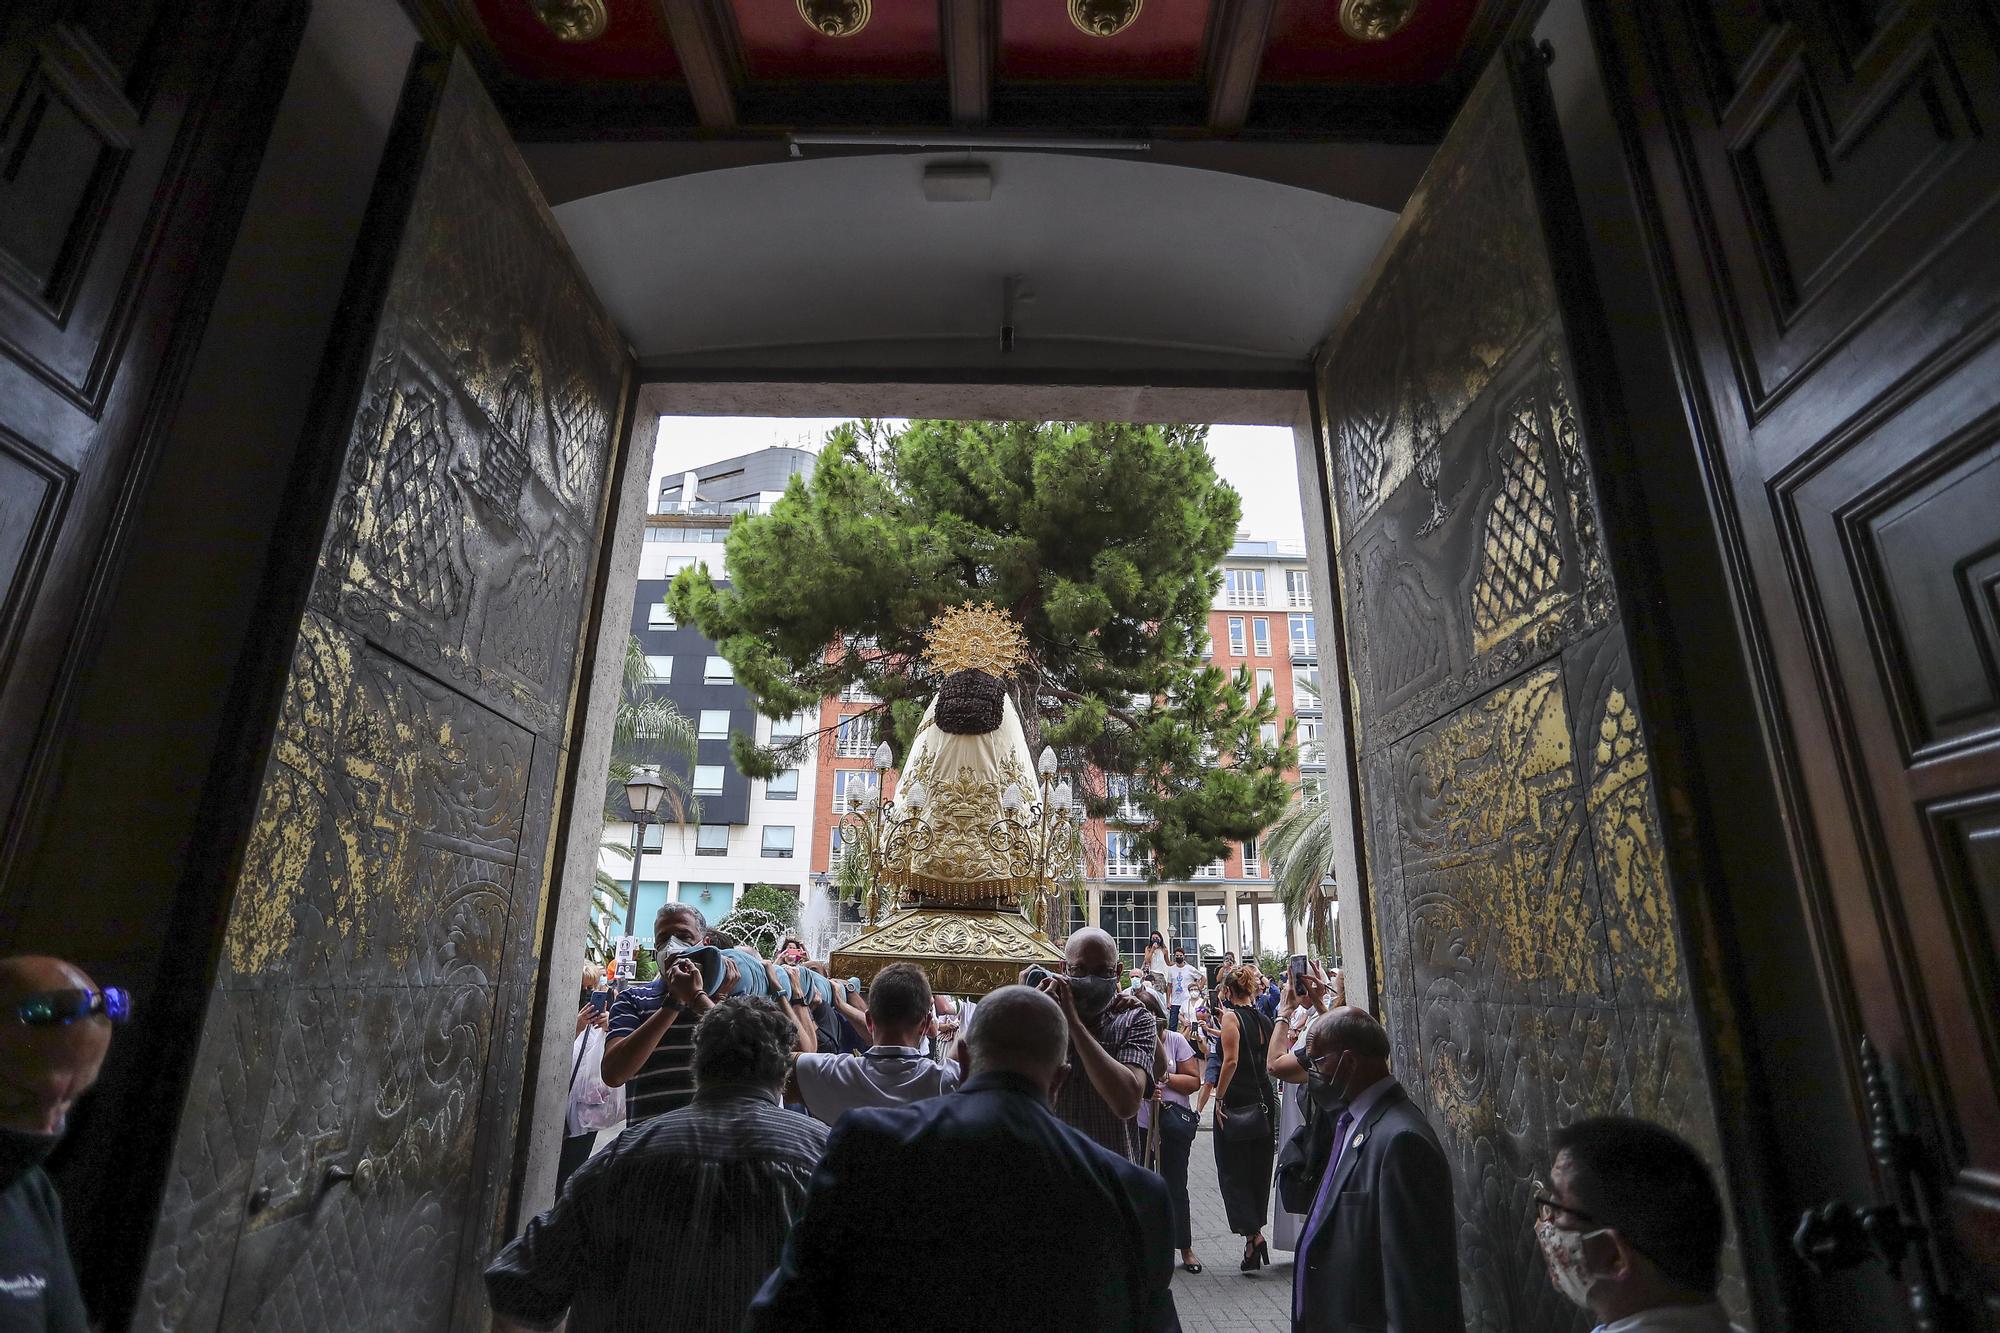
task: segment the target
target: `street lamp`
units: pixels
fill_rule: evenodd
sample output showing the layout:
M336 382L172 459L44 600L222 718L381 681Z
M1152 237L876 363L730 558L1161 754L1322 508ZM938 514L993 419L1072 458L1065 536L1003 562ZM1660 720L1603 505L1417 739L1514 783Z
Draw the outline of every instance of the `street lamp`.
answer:
M666 786L659 778L657 769L640 767L625 785L628 802L636 820L632 878L628 899L625 935L630 936L635 934L637 904L643 855L644 830L652 816L657 812L667 790Z

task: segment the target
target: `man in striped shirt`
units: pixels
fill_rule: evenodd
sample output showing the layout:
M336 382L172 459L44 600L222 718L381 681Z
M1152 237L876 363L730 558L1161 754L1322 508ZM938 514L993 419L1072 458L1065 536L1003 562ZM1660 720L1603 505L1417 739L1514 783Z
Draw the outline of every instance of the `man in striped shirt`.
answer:
M708 929L703 915L690 904L668 903L656 914L655 947L661 956L661 975L653 981L626 987L612 1002L601 1076L607 1087L626 1086L627 1124L633 1126L652 1116L689 1105L694 1091L690 1064L695 1023L714 1005L713 996L701 990L698 973L686 966L677 973L665 955L671 950L700 946ZM733 992L739 973L733 961L727 963L717 995Z
M550 1210L541 1215L489 1265L484 1276L498 1331L553 1329L567 1316L572 1329L639 1333L643 1330L736 1331L758 1286L778 1262L828 1138L828 1128L809 1117L784 1110L779 1099L797 1034L793 1022L773 1000L741 996L716 1005L695 1025L691 1064L694 1088L691 1104L633 1127L576 1171Z

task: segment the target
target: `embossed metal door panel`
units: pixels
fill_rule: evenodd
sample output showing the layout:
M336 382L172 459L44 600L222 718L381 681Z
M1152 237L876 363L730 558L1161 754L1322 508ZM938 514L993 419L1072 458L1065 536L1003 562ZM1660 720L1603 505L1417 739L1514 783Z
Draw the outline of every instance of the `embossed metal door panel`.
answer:
M1686 979L1646 739L1628 655L1626 609L1610 574L1598 484L1577 414L1575 378L1509 70L1496 67L1479 82L1410 203L1385 256L1319 365L1357 729L1357 755L1382 993L1397 1074L1427 1111L1452 1160L1467 1327L1485 1331L1581 1329L1589 1323L1551 1287L1529 1231L1531 1181L1548 1167L1550 1132L1583 1115L1623 1111L1673 1125L1720 1166L1714 1107Z
M502 1237L549 882L551 833L628 356L583 282L477 79L462 61L419 60L386 172L400 172L374 206L396 250L373 287L380 314L356 332L367 348L329 426L340 460L223 941L221 959L137 1322L146 1328L437 1329L483 1325L476 1273Z
M1990 4L1666 1L1602 12L1601 38L1623 75L1659 241L1656 260L1679 328L1690 420L1740 578L1745 655L1766 682L1774 784L1782 796L1827 1023L1855 1053L1864 1034L1888 1065L1916 1150L1881 1152L1876 1182L1836 1180L1806 1168L1794 1143L1780 1142L1795 1210L1851 1189L1902 1208L1931 1233L1910 1255L1901 1280L1940 1326L2000 1327L2000 801L2000 244L2000 31ZM1848 1327L1850 1271L1800 1285L1798 1319L1815 1327ZM1850 1121L1831 1130L1872 1139L1860 1061L1849 1073ZM1769 1090L1781 1121L1797 1091Z

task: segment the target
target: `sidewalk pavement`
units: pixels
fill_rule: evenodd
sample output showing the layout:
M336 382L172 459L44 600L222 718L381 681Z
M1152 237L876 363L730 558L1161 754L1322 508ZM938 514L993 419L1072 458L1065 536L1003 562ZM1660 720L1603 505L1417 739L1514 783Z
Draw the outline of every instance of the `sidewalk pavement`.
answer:
M1271 1264L1246 1275L1238 1270L1244 1241L1229 1232L1216 1178L1213 1139L1205 1116L1190 1157L1189 1192L1194 1250L1205 1271L1192 1275L1175 1267L1173 1293L1184 1333L1288 1333L1293 1270L1291 1253L1271 1248Z

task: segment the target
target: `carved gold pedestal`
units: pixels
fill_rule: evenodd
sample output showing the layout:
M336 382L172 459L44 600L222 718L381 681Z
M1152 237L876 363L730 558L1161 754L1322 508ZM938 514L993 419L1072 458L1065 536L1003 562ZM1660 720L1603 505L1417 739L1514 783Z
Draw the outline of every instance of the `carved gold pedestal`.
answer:
M925 905L900 910L831 955L830 968L835 976L854 976L867 986L881 969L895 962L912 962L922 966L936 992L976 998L1016 981L1021 970L1036 962L1060 972L1063 953L1016 910Z

